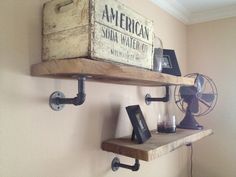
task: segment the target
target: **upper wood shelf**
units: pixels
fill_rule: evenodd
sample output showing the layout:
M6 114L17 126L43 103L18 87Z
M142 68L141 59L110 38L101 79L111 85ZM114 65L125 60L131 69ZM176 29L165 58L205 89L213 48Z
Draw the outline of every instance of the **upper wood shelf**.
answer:
M34 76L46 77L57 78L66 78L75 79L80 75L86 76L88 80L92 80L102 82L121 84L131 85L150 86L178 85L193 85L195 81L191 78L178 77L166 74L160 73L155 72L144 69L112 63L102 61L98 61L85 58L75 58L77 59L53 60L32 65L31 70L31 74Z
M109 140L102 143L102 149L105 151L112 152L118 154L119 154L133 158L146 161L150 161L155 159L176 149L182 146L187 144L192 143L212 134L214 132L210 129L206 130L195 130L177 129L177 132L173 134L173 133L168 134L164 133L156 133L156 131L152 131L151 133L152 137L147 141L143 144L138 144L130 140L130 137L126 137L114 139Z

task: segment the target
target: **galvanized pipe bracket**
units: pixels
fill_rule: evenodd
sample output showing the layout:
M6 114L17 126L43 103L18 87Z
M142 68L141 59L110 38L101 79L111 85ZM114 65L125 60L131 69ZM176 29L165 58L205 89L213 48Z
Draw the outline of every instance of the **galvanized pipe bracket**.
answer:
M84 76L80 76L79 78L78 76L78 93L76 97L72 98L65 98L65 96L62 92L58 91L53 92L49 98L49 104L51 108L55 111L59 111L63 109L65 104L72 104L76 106L81 105L85 102L86 96L84 89L84 83L86 79Z
M169 94L169 86L165 86L166 90L166 95L165 96L161 98L157 98L151 97L151 95L150 94L146 94L145 98L145 102L148 106L149 104L150 106L151 102L168 102L170 97Z
M133 165L129 165L120 163L120 161L118 157L116 157L112 160L111 167L113 171L117 171L119 168L123 168L128 169L134 171L138 171L140 167L140 164L138 159L135 159L135 164Z

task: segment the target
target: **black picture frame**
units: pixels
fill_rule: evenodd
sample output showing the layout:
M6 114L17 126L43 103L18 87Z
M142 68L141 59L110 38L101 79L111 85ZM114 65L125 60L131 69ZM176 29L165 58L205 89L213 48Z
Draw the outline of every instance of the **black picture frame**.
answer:
M177 76L181 76L181 73L178 63L175 53L175 51L170 49L163 49L162 67L162 73L164 73L173 75Z
M126 107L126 110L130 119L131 123L133 127L134 133L136 137L136 139L139 144L143 144L146 141L151 137L151 134L145 120L142 112L139 105L134 105Z

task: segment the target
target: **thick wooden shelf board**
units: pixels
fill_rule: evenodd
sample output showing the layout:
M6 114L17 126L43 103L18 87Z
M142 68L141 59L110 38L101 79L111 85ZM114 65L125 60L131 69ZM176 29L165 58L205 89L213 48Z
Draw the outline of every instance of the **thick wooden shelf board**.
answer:
M31 75L35 76L44 77L59 78L63 78L76 79L77 77L82 75L87 77L88 80L100 81L101 82L113 83L131 85L152 86L175 85L193 85L195 81L191 78L178 77L166 74L160 73L155 72L144 69L128 66L112 63L100 61L93 60L84 58L78 58L76 59L54 60L48 61L33 65L32 64L31 71Z
M211 129L205 130L193 130L177 129L177 132L173 134L157 133L154 131L151 132L152 136L148 141L143 144L135 144L137 143L131 141L129 137L120 138L114 139L109 140L102 143L102 149L105 151L111 152L138 159L140 160L149 161L153 160L178 148L182 146L187 144L192 143L212 134L214 133Z

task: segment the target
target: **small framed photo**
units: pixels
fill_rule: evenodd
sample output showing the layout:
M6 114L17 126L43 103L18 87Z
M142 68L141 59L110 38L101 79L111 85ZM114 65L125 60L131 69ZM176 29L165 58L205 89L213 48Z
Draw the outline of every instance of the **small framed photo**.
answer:
M170 74L173 75L177 76L181 76L181 73L178 63L175 53L175 51L173 50L167 49L163 49L162 67L162 73Z
M139 144L141 144L148 140L151 136L151 134L149 130L143 115L139 105L132 105L134 106L130 106L126 107L126 110L130 119L131 123L133 127L134 133Z

